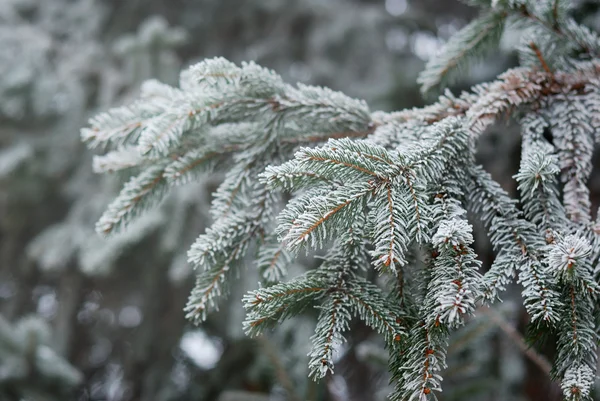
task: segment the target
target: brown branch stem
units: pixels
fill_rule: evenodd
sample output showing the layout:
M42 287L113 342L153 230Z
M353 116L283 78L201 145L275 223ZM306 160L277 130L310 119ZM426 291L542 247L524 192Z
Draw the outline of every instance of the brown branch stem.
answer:
M549 377L551 377L551 371L552 367L546 358L531 347L527 345L522 335L508 322L499 314L491 308L479 308L479 311L487 315L492 322L522 351L525 356L529 359L544 373Z
M273 365L275 374L277 380L286 391L290 401L300 401L300 399L296 393L293 382L290 377L285 367L279 357L276 351L274 343L263 336L259 336L257 340L261 346L267 357Z

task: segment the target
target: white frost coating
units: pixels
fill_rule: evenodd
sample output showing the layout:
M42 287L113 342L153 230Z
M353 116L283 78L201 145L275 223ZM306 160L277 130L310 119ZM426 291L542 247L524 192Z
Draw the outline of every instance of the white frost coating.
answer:
M522 302L536 331L554 333L557 339L554 369L572 400L584 401L589 394L590 368L596 365L596 322L599 287L593 268L600 250L599 234L592 230L588 182L593 165L591 160L600 125L586 110L598 110L599 36L573 22L562 5L548 12L548 2L497 1L450 40L440 56L432 59L420 79L425 91L449 81L464 66L494 46L508 17L531 31L517 51L525 65L512 69L458 97L447 92L429 107L390 113L371 113L365 103L326 88L285 84L278 75L253 63L236 65L222 58L204 61L182 73L179 89L150 81L136 103L98 115L81 134L90 147L131 147L139 151L139 174L131 178L100 220L98 230L110 236L160 200L174 185L185 185L211 169L224 171L224 180L216 190L211 211L214 222L193 244L187 256L198 276L185 311L194 322L204 321L228 290L249 249L257 249L256 262L267 284L243 297L247 316L243 329L253 336L314 306L319 310L309 364L311 377L320 378L334 371L334 356L344 342L354 315L383 336L390 353L390 370L395 387L391 400L432 400L440 390L450 332L463 324L480 304L492 304L515 279L522 288ZM489 127L505 116L518 116L523 138L521 163L517 176L519 199L514 199L475 161L476 141ZM474 235L467 217L481 220L496 256L490 269L482 275L473 247ZM282 280L300 250L324 251L319 266L289 281ZM385 290L360 272L372 267L390 280ZM490 2L470 0L487 7Z

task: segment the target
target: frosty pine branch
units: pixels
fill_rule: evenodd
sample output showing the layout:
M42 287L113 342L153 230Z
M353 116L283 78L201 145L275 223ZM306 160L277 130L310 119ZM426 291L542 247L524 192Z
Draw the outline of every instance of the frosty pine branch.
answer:
M448 91L430 106L391 113L370 112L366 104L325 88L285 84L278 75L251 62L237 66L221 58L204 61L182 72L179 89L151 81L144 84L137 102L97 115L81 133L89 147L107 150L93 162L97 172L128 171L132 177L98 222L97 230L105 236L120 230L147 208L157 205L173 186L183 185L212 170L225 171L225 178L215 193L211 211L215 223L191 247L187 257L199 272L186 309L189 318L198 323L216 308L248 249L258 248L256 261L265 285L244 298L246 333L253 335L312 306L320 309L310 357L311 376L318 379L333 371L333 354L348 334L350 318L357 316L385 338L390 356L390 372L396 385L392 400L432 400L440 392L449 332L462 325L478 305L494 303L516 275L533 331L556 334L557 352L552 371L568 400L587 400L597 376L596 363L598 338L600 225L592 220L588 183L592 168L591 155L600 138L600 40L597 34L571 19L567 1L473 0L483 13L451 39L440 56L431 60L419 79L425 92L444 85L473 59L494 48L506 26L524 31L517 49L522 66L507 71L492 82L480 85L456 97ZM510 115L522 126L523 151L517 180L520 198L514 201L475 161L477 139L501 116ZM497 256L489 271L483 273L472 247L473 238L467 212L482 218ZM286 269L301 249L326 251L320 267L286 281ZM395 286L383 289L366 278L366 269L394 278ZM293 195L286 203L285 191Z

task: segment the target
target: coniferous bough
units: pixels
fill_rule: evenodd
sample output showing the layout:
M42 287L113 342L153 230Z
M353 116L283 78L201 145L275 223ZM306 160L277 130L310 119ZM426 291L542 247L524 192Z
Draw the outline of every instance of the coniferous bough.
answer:
M426 400L440 390L449 332L462 324L478 305L494 302L516 275L533 333L554 333L558 342L553 372L568 400L588 400L596 375L600 225L592 220L587 182L592 170L591 155L600 138L600 37L571 19L566 1L472 0L482 8L482 15L451 38L441 55L430 62L420 78L424 91L443 86L475 57L497 45L505 26L524 31L517 50L523 66L506 71L493 82L479 85L455 98L449 91L428 107L391 113L370 112L366 104L325 88L285 84L275 73L250 63L237 66L223 59L206 60L182 72L179 89L151 81L144 84L138 101L94 117L81 136L90 147L108 150L93 163L98 172L128 171L132 177L96 225L104 236L121 229L142 212L160 202L172 186L185 184L212 170L225 171L224 180L215 193L212 207L213 225L192 245L187 258L199 271L187 308L189 318L200 323L214 309L249 249L257 249L256 261L266 285L243 298L247 314L245 329L251 336L314 305L319 311L310 359L311 376L318 379L333 371L333 354L343 342L351 319L356 315L384 337L389 349L391 375L396 384L393 400ZM499 118L508 114L521 124L523 144L518 180L519 201L513 199L474 161L478 137ZM497 256L489 271L480 273L467 211L482 219ZM326 250L320 267L290 280L283 279L288 266L300 250ZM389 277L392 285L384 289L364 277L367 268Z

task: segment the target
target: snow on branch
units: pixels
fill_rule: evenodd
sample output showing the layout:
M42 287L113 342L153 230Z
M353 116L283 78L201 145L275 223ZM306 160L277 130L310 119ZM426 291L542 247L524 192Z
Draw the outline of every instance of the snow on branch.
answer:
M188 184L215 170L224 177L214 194L210 213L215 222L193 243L187 258L197 271L196 283L185 309L189 318L198 324L219 306L238 270L247 264L249 248L256 251L255 259L265 285L244 297L246 333L254 336L285 319L293 318L313 306L319 310L310 358L310 375L317 380L333 372L334 359L346 337L352 336L352 319L357 317L383 337L390 355L389 367L395 387L391 400L430 401L441 388L449 336L479 305L493 303L516 277L533 330L541 334L554 333L558 350L552 370L568 400L588 400L595 377L599 314L597 261L600 250L597 224L592 223L588 181L593 169L592 157L600 136L600 67L598 34L570 19L568 2L558 1L469 1L484 8L483 15L454 35L440 56L431 60L420 78L424 91L445 84L474 59L493 49L505 26L526 31L518 51L524 64L457 96L446 90L433 105L390 113L370 111L366 103L325 88L285 83L276 73L252 63L237 65L221 58L204 61L182 72L178 89L152 80L143 85L138 101L94 116L80 137L91 148L105 151L93 161L97 173L122 172L131 176L96 226L104 236L123 229L148 208L157 206L174 186ZM519 195L515 200L476 161L477 141L499 118L513 117L522 127L522 154L516 179ZM482 221L496 256L486 272L474 251L476 239L466 211ZM300 249L323 254L318 266L296 277L285 278ZM396 285L382 288L378 276L384 275Z

